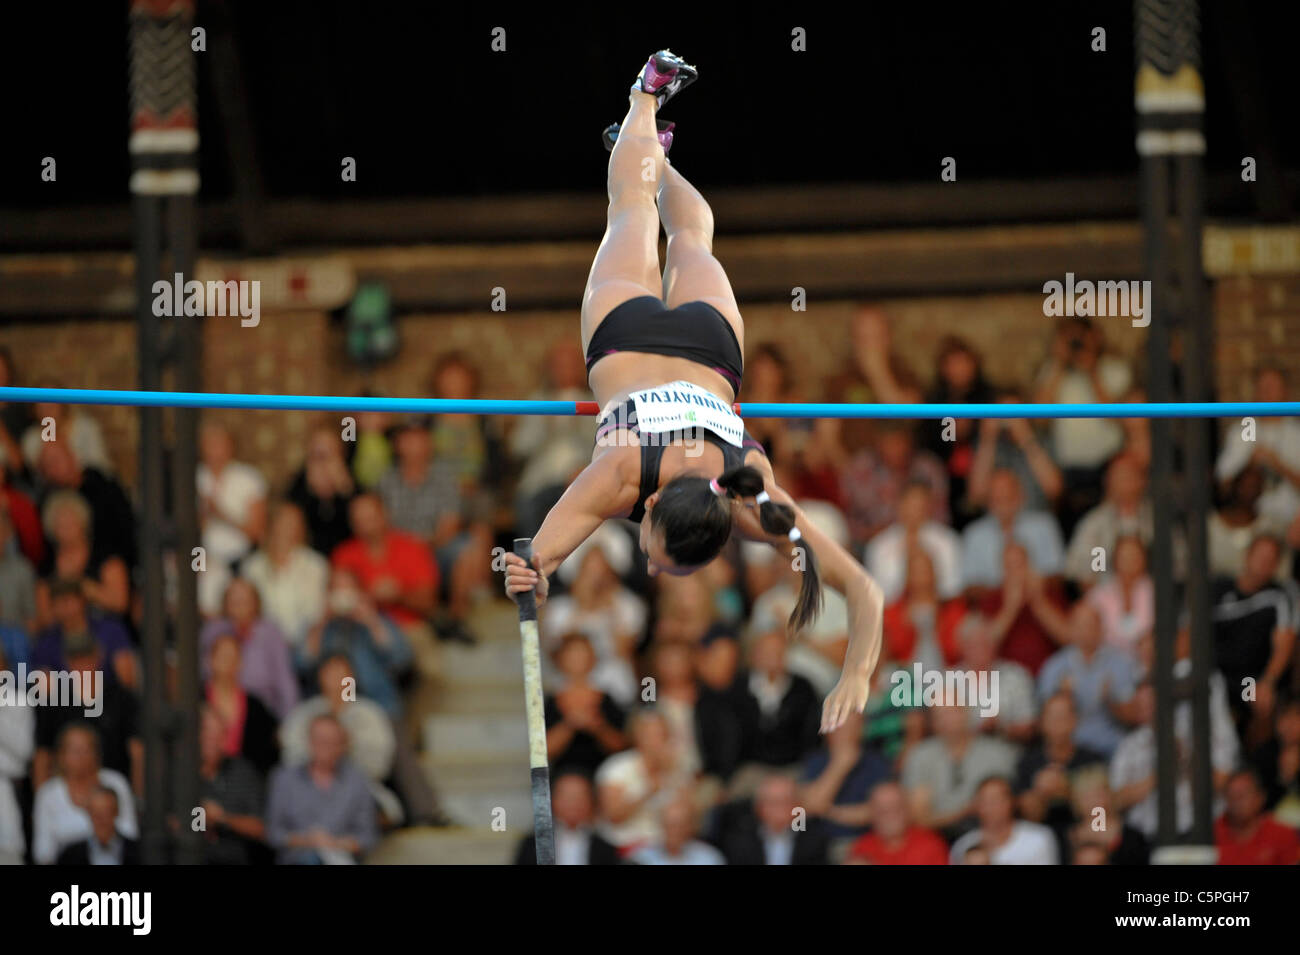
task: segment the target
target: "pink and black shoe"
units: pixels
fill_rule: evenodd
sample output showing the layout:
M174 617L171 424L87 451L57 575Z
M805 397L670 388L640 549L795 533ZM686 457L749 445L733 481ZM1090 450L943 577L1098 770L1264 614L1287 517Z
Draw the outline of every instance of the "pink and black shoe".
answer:
M656 136L666 155L669 151L673 142L675 123L656 119L657 131ZM606 150L612 152L620 132L621 124L615 122L605 129L602 135L602 139Z
M633 92L641 92L655 96L659 107L663 106L666 102L698 78L697 70L669 50L662 50L652 55L631 88Z

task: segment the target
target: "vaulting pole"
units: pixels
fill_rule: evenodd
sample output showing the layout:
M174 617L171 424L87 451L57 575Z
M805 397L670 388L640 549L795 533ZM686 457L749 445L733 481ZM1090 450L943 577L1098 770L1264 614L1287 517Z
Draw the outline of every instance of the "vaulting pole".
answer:
M555 865L555 849L544 711L536 597L532 590L517 595L523 664L530 761L531 792L534 818L536 861L538 865ZM513 552L531 566L532 560L531 538L514 539Z

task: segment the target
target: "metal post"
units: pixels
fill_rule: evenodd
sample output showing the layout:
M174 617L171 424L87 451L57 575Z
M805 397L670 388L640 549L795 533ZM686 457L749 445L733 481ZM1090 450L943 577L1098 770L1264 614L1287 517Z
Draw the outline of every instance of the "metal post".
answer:
M536 600L534 593L530 591L517 596L524 672L525 697L529 742L531 790L534 819L536 859L538 865L555 865L555 850L547 752ZM514 539L513 552L530 564L532 560L531 538Z

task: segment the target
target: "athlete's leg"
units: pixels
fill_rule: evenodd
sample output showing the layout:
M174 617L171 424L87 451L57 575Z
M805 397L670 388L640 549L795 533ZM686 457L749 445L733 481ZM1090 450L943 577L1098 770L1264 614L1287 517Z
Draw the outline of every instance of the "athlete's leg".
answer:
M581 332L584 351L597 326L615 307L637 296L660 296L660 282L658 252L659 217L655 205L655 192L665 168L663 149L657 138L655 96L633 91L629 109L609 160L608 173L609 204L606 230L593 262L583 299L581 319Z
M743 351L744 345L744 325L731 285L721 265L712 253L714 224L711 209L700 193L672 166L666 164L658 193L659 214L668 239L663 279L663 297L670 308L687 302L703 301L717 308L732 326Z

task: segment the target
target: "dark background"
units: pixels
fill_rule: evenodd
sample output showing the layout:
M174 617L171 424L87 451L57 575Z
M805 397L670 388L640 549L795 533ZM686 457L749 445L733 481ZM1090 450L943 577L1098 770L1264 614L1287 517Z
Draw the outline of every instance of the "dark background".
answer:
M680 126L672 158L700 182L717 187L828 181L937 182L942 156L955 156L960 181L1134 173L1132 3L1067 2L787 6L775 14L735 3L701 12L696 4L598 5L579 12L507 12L505 7L346 0L199 0L196 24L209 26L228 16L266 194L270 197L403 197L600 190L605 160L598 133L623 113L627 88L648 53L666 44L700 68L700 83L663 111ZM127 4L113 0L4 4L7 38L0 75L8 96L0 210L127 199ZM1272 148L1284 169L1300 168L1295 43L1300 31L1300 4L1207 0L1202 5L1210 173L1239 170L1241 157ZM212 53L200 54L201 171L205 198L229 196L235 156L212 96ZM39 180L40 159L58 158L58 192ZM358 181L344 186L338 176L343 155L358 159ZM808 29L808 52L792 53L789 33L795 25ZM491 29L506 28L508 53L490 51ZM1107 29L1107 53L1090 51L1092 27Z

